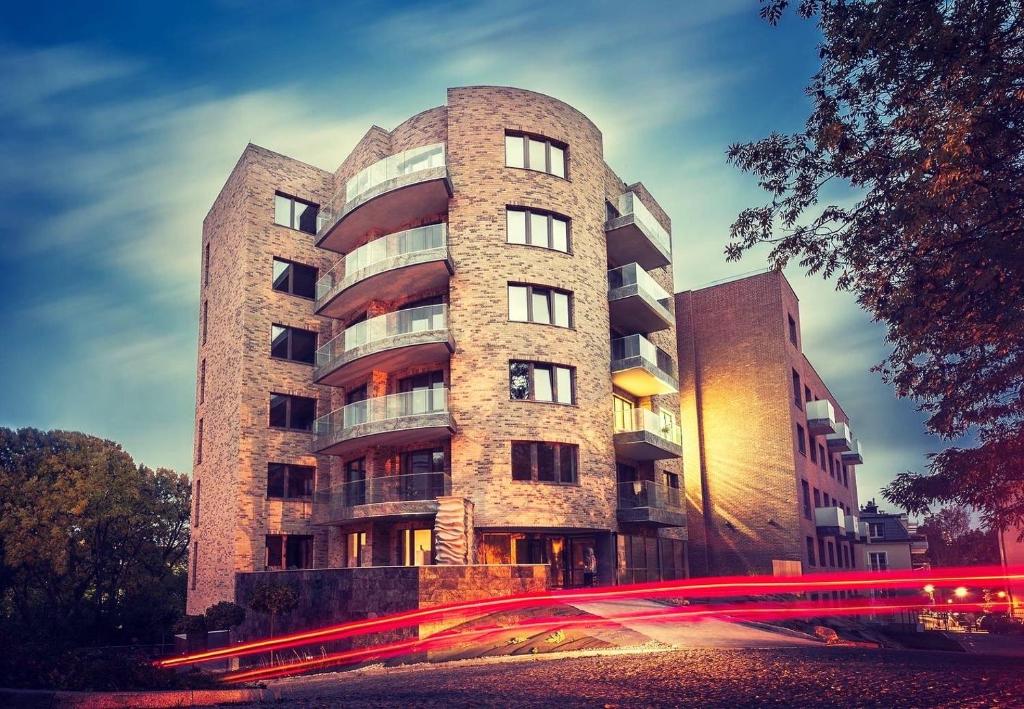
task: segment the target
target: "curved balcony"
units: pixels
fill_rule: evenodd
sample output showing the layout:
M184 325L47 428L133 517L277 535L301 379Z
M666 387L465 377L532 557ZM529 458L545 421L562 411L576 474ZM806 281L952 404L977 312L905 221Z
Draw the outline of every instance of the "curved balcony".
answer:
M626 334L655 332L669 328L674 324L672 305L672 298L638 263L631 263L608 271L608 294L611 324L619 332Z
M448 389L439 388L419 390L372 398L350 404L317 419L314 423L313 453L340 455L362 448L379 445L400 445L448 436L456 430L454 420L448 408Z
M637 397L642 397L678 392L678 379L676 365L671 355L655 345L643 335L636 334L611 340L611 363L612 381L617 386Z
M454 270L447 246L447 226L442 223L417 228L386 235L357 248L338 261L316 284L316 314L344 320L364 308L368 300L395 301L414 293L443 289Z
M318 215L317 246L342 253L350 251L357 240L370 231L392 232L406 225L446 211L452 188L446 165L444 142L413 148L385 158L364 169L348 180L344 191L340 191L326 204L321 207Z
M641 408L637 408L632 410L632 416L620 419L617 415L614 424L613 441L617 457L636 461L659 460L676 458L682 455L682 447L681 430L678 424L668 420L657 412Z
M618 498L617 519L621 523L645 524L655 526L685 526L686 518L682 503L682 490L655 482L646 480L644 481L622 482L618 484Z
M668 266L671 262L671 238L668 231L662 226L634 192L628 192L620 196L617 206L618 216L607 221L605 225L608 259L615 264L637 263L646 270Z
M366 519L399 521L403 519L436 515L438 505L437 498L451 493L451 477L444 471L383 476L345 483L326 491L316 493L311 516L313 524L335 524Z
M374 370L390 371L446 361L455 348L447 324L447 306L439 304L411 308L381 315L352 325L317 350L314 380L318 385L341 386L365 378Z

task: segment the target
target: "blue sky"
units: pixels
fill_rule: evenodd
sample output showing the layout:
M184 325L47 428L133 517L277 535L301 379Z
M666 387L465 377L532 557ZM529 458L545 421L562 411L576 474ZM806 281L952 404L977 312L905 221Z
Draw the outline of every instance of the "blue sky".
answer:
M146 464L190 471L201 221L248 140L332 170L372 122L390 128L406 116L444 102L446 86L505 83L547 93L573 104L593 119L604 133L607 160L626 181L643 180L674 220L676 289L690 288L764 267L763 253L727 265L722 255L730 223L740 209L763 199L752 179L724 163L727 144L800 127L808 107L802 88L816 67L815 28L791 16L777 29L758 20L756 0L657 3L639 2L558 3L514 0L480 3L247 3L224 0L208 4L70 3L58 14L23 5L10 9L0 30L0 189L7 203L2 235L0 296L7 334L0 352L0 426L77 429L113 439ZM925 453L943 445L923 433L922 416L867 370L884 356L883 330L828 283L791 269L788 274L801 300L805 350L853 420L867 457L860 471L860 500L867 500L898 471L923 468Z

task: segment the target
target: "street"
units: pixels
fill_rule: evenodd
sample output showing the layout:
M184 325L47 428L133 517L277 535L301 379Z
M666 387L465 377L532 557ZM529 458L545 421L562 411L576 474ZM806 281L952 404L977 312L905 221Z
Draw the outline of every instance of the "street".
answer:
M311 676L275 682L270 685L292 707L410 707L485 706L489 707L606 706L664 706L909 707L913 706L1024 707L1024 675L1020 659L922 651L882 650L821 646L760 649L687 649L648 654L633 654L555 659L520 659L516 661L451 663Z

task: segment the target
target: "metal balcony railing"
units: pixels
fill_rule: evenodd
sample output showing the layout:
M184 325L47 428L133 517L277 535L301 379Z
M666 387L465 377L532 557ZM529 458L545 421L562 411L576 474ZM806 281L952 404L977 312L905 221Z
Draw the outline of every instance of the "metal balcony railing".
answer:
M317 504L336 509L371 504L407 502L430 500L449 494L451 490L451 478L447 472L426 472L383 476L347 482L322 492L318 492L314 500Z
M648 272L635 263L631 263L608 271L608 284L610 293L617 289L635 286L639 294L648 301L662 308L671 318L672 298L668 292L653 279Z
M670 354L655 345L643 335L635 334L624 337L613 339L611 345L612 371L621 368L616 365L623 361L638 358L643 360L645 367L662 372L673 380L677 379L677 369L675 361Z
M435 331L442 332L447 329L447 307L443 304L434 304L401 310L374 317L351 326L319 348L316 353L316 365L318 369L327 367L357 348L410 334Z
M614 433L641 432L648 432L657 437L676 445L682 445L680 425L665 419L660 413L650 410L641 408L634 408L631 413L616 415L614 422Z
M343 437L354 428L367 424L395 421L429 414L444 413L448 411L448 390L444 388L431 388L371 398L349 404L317 419L314 423L314 433L317 441L336 439Z
M671 254L671 238L668 231L662 226L634 192L627 192L618 197L617 208L621 216L632 215L636 223L640 224L646 233L668 253Z
M678 509L682 507L681 489L676 488L652 481L618 482L618 506L623 509L647 508Z

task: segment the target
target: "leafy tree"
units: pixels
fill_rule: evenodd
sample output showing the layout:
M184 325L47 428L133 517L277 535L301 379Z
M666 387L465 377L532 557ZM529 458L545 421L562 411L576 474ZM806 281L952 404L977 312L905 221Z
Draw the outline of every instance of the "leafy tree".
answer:
M244 622L246 614L244 608L232 602L226 601L221 601L209 607L205 612L206 627L211 630L227 630L239 625Z
M264 614L269 614L269 636L274 636L274 622L278 614L289 613L298 606L298 595L293 589L287 586L274 584L266 582L261 582L255 586L248 602L248 607L253 611ZM274 653L271 651L271 663L274 659Z
M978 508L990 528L1024 521L1024 343L1024 23L1019 0L801 0L798 11L805 18L816 18L821 32L820 67L806 90L813 106L803 130L729 147L728 161L755 176L771 198L766 204L744 209L733 223L726 257L735 261L750 249L768 244L770 265L780 269L795 260L810 273L836 278L837 288L854 292L861 306L886 326L892 353L876 367L901 397L915 398L932 431L948 439L971 433L978 440L975 448L952 448L930 459L928 474L904 472L886 489L886 498L913 512L925 512L938 501ZM762 16L775 25L790 4L787 0L762 0ZM854 196L840 200L832 186L845 185Z
M932 564L938 567L998 564L1000 559L997 536L994 531L985 532L972 527L970 515L963 507L947 507L928 517L918 528L918 532L926 535L929 543L928 555Z
M2 631L43 643L71 646L157 642L168 632L184 606L191 487L187 477L165 469L154 470L137 464L117 444L80 433L23 429L16 431L0 428L0 624Z

